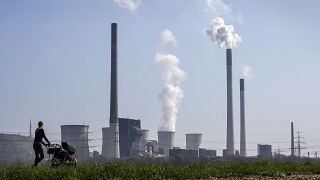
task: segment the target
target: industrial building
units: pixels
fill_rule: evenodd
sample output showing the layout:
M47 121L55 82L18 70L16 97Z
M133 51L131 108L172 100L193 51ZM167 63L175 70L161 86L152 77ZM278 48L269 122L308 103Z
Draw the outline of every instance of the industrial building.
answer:
M208 158L212 157L216 157L216 150L211 150L203 149L201 148L197 150L189 149L181 149L177 147L175 147L169 150L169 157L172 158L181 157L186 159L191 158L204 158L204 157Z
M212 150L201 148L199 150L199 156L202 157L216 157L216 150Z
M16 162L25 163L30 163L34 161L33 142L33 138L30 136L26 136L11 134L0 134L0 164L7 164Z
M188 159L189 158L198 158L199 156L199 152L198 150L194 150L190 149L189 150L185 149L180 149L179 147L175 147L169 150L169 157L171 158L175 158L180 157Z
M141 152L145 152L146 151L147 139L148 138L149 130L141 129L141 120L136 119L124 118L118 118L119 126L119 141L120 153L120 157L129 157L133 155L135 155ZM103 128L103 140L102 155L108 158L112 158L112 147L111 149L113 142L112 133L113 133L112 129L108 128Z
M87 159L89 156L89 145L88 141L89 141L88 137L89 131L89 126L87 125L61 125L61 142L67 142L71 144L76 147L76 153L79 161L83 161Z
M136 133L137 135L133 143L132 144L132 155L137 155L143 153L145 153L147 150L147 145L149 133L149 130L143 129L137 129L137 133Z
M262 144L258 144L257 147L258 152L258 156L256 157L261 158L272 158L272 145Z
M157 140L148 140L147 143L146 148L147 146L147 152L151 154L155 154L159 153L158 147L159 145Z

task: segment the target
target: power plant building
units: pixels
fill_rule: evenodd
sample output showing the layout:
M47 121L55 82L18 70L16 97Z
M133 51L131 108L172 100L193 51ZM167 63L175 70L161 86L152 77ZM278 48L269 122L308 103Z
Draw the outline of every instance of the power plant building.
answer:
M143 129L138 129L137 132L137 136L132 144L132 154L135 155L141 153L145 153L147 151L147 147L149 132L149 130Z
M173 148L169 150L169 157L171 158L175 158L180 157L188 159L189 158L207 158L216 157L216 150L209 150L201 148L197 150L187 149L181 149L177 147L173 147Z
M78 158L79 162L80 161L86 160L89 156L89 145L88 141L89 141L88 137L89 131L88 132L89 126L87 125L61 125L61 142L67 142L71 144L76 147L76 154Z
M258 158L272 158L272 145L262 144L258 144L257 146L258 154Z

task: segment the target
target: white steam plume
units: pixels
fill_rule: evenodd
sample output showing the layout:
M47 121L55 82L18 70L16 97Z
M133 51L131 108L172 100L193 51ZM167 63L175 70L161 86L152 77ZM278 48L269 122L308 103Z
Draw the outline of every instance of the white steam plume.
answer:
M242 41L241 40L241 37L236 33L235 33L233 25L225 25L224 19L220 17L217 17L213 19L210 26L205 29L205 33L210 37L212 41L217 42L219 47L221 48L225 47L228 49L230 49L236 46L238 42Z
M114 2L118 4L120 7L128 9L131 12L133 12L137 10L142 3L141 0L114 0Z
M215 13L213 14L218 15L231 14L232 10L232 8L228 5L223 2L223 0L202 0L202 2L204 6L205 11Z
M241 23L242 21L242 15L241 11L238 11L234 12L233 9L231 5L225 3L224 0L201 0L202 5L204 10L204 12L212 14L214 16L221 16L233 21L235 21Z
M247 79L252 79L254 74L252 68L250 66L246 65L242 65L240 66L241 70L242 78Z
M184 71L178 67L179 63L179 59L175 55L167 54L157 53L155 57L155 63L165 65L165 71L163 74L163 84L164 86L162 90L159 95L160 100L162 105L162 114L163 122L158 129L161 131L175 131L176 122L178 110L179 105L184 95L183 91L180 86L180 82L184 79L186 75Z
M173 34L169 29L165 29L163 32L162 30L161 37L162 44L170 44L176 46L177 44L176 38Z

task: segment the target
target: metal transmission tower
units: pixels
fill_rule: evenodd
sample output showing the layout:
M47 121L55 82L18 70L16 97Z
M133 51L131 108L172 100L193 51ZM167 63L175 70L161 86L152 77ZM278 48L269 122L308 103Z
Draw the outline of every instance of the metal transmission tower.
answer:
M301 132L299 131L297 132L295 133L297 133L297 137L294 137L298 140L295 142L297 145L298 146L294 148L297 149L298 153L298 157L301 157L301 149L305 149L305 147L302 147L301 144L306 144L305 141L303 141L305 138L301 136Z

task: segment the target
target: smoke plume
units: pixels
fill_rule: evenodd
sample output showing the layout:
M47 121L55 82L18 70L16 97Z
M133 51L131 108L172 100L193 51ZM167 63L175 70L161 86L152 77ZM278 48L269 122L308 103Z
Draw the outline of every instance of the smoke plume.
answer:
M237 43L241 41L241 37L236 33L235 33L233 25L225 25L224 19L220 17L217 17L213 19L210 26L205 29L205 33L210 37L212 41L217 42L219 47L222 48L224 47L228 49L231 49L237 45Z
M177 44L176 38L175 37L172 32L168 29L165 29L161 34L161 38L162 44L170 44L176 46Z
M155 63L159 64L163 64L165 66L165 70L163 74L163 88L159 95L160 100L162 105L162 114L163 122L158 129L161 131L175 131L176 122L178 110L179 105L184 95L183 91L180 86L180 82L184 79L186 75L184 71L178 67L179 63L179 59L175 55L167 54L157 53L155 57Z
M142 3L141 0L114 0L114 2L118 4L120 7L128 9L131 12L133 12L137 10Z
M202 0L203 6L204 4L204 9L205 11L214 13L214 15L218 15L218 16L231 14L232 10L232 8L228 5L223 2L223 0Z
M252 79L254 74L251 67L247 65L241 65L240 68L241 68L242 78L247 79Z

